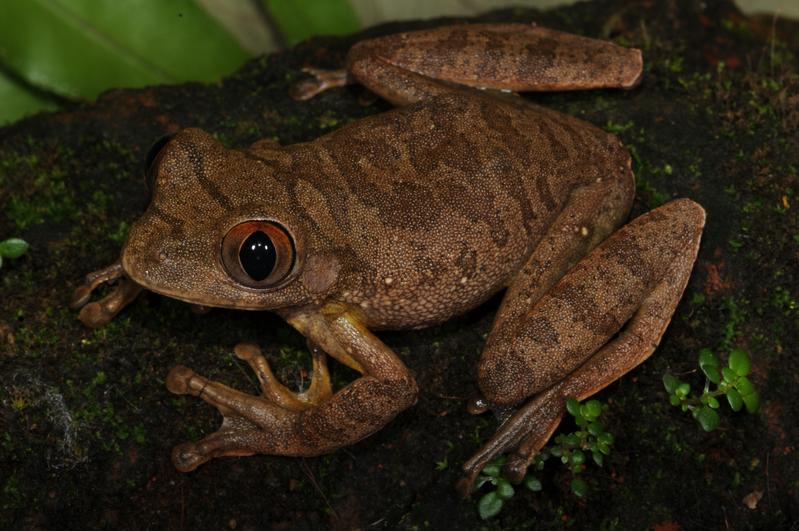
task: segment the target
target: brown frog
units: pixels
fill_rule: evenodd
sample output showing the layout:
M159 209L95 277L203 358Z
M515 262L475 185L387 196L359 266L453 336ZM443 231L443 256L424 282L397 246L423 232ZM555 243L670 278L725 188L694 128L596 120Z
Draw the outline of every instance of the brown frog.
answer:
M86 325L101 326L145 289L203 306L275 311L308 339L313 361L313 379L307 391L295 394L277 381L256 345L239 344L234 353L250 365L260 381L262 396L244 394L178 365L166 377L171 393L196 395L216 407L225 418L219 430L198 442L178 445L171 456L177 469L188 472L214 457L262 454L314 456L351 444L377 431L418 398L413 373L372 331L428 327L475 307L502 289L506 291L478 366L478 383L484 397L471 403L471 412L514 405L516 411L464 467L463 492L492 457L511 450L505 472L517 480L560 422L567 397L586 398L645 360L658 345L690 276L704 223L704 209L688 199L675 200L622 226L635 196L629 156L616 137L580 120L532 104L505 91L634 87L641 77L641 52L525 24L458 25L360 41L349 53L345 71L311 71L314 77L296 86L293 95L302 100L326 89L357 81L400 108L350 124L315 141L287 146L264 140L242 150L229 150L201 130L187 129L156 144L147 159L152 203L132 228L118 264L89 275L73 301ZM336 393L332 391L326 364L327 354L363 375ZM95 286L118 279L117 288L101 301L87 302Z

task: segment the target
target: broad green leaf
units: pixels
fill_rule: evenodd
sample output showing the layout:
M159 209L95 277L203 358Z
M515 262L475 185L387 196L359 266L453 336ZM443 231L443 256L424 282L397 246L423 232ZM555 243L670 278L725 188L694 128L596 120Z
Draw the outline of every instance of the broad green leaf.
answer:
M191 0L128 0L123 2L87 0L3 0L3 11L0 17L0 60L16 74L32 84L70 98L91 98L108 88L178 82L188 80L212 81L238 67L247 57L236 42Z
M0 256L7 258L17 258L23 255L29 248L29 244L24 240L17 238L11 238L0 242Z
M483 496L478 503L478 511L481 519L488 519L499 513L504 503L495 490Z
M750 360L747 352L739 348L735 348L730 354L728 362L729 367L739 376L745 376L749 373L750 367Z
M58 106L44 95L20 83L0 70L0 125L12 122L34 113L42 111L55 110Z
M704 406L694 411L694 416L704 430L708 432L712 431L718 427L720 420L718 414L712 409L706 406Z
M293 0L262 0L264 6L289 45L295 44L312 36L319 35L342 35L352 33L360 29L360 23L355 12L347 0L304 0L300 2Z

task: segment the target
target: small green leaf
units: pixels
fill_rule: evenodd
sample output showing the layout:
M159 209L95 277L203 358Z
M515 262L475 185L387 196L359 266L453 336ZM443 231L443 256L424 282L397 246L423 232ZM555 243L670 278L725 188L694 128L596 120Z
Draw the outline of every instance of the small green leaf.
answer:
M606 443L601 442L599 443L598 443L597 447L600 452L605 455L609 455L610 451L610 445Z
M588 492L589 488L587 483L583 480L579 478L574 478L571 483L571 489L572 493L578 497L584 497Z
M722 367L721 372L722 370L722 376L724 381L728 383L733 384L737 381L738 377L737 373L730 368L726 367Z
M721 376L718 369L719 363L718 359L710 349L705 348L700 350L699 355L699 366L705 375L712 383L717 384L721 381Z
M590 400L584 404L580 408L580 413L587 419L591 420L595 419L600 415L602 411L602 407L600 402L596 400Z
M718 427L720 420L718 414L712 409L706 406L704 406L694 411L694 415L697 420L705 431L709 432L712 431Z
M571 458L570 460L572 465L582 465L585 461L585 454L579 449L572 452Z
M524 481L525 487L531 491L538 492L542 490L542 485L540 481L536 477L532 476L527 476Z
M603 432L597 437L598 443L608 446L612 445L614 441L614 438L612 434L608 432Z
M495 490L483 496L478 503L478 512L482 520L485 520L491 518L499 513L504 503Z
M680 398L685 398L690 392L691 388L689 384L685 382L681 382L677 387L674 394Z
M739 391L742 397L757 392L754 386L748 378L744 376L740 376L735 384L735 388Z
M580 412L580 404L575 398L569 397L566 401L566 406L567 410L571 415L575 417L579 416Z
M7 258L17 258L23 255L29 248L29 244L24 240L17 238L11 238L0 242L0 256Z
M572 447L576 447L580 445L580 440L578 436L577 435L572 433L573 434L567 434L564 438L564 443L568 446Z
M740 394L737 390L731 388L727 390L726 395L729 404L732 409L737 412L741 410L743 406L743 402L742 398Z
M599 466L603 466L604 458L603 454L601 452L597 451L593 451L592 453L592 457L595 463Z
M707 401L707 405L713 409L718 409L720 405L717 399L713 396L708 396Z
M494 477L499 477L501 474L501 467L503 463L501 463L496 460L490 463L483 468L482 473L487 476Z
M663 383L666 390L669 394L674 394L676 390L680 383L679 379L670 374L666 373L663 377Z
M472 487L472 492L476 492L477 491L486 483L492 479L488 476L482 475L480 475Z
M515 491L512 485L506 480L502 479L498 481L496 490L497 494L501 499L506 500L510 498L514 495Z
M759 395L756 391L752 393L741 397L749 413L755 413L759 408L760 398L759 400Z
M716 367L706 367L702 369L702 370L705 375L709 381L715 384L719 384L722 378L718 368Z
M672 406L679 406L681 402L680 398L678 396L674 395L670 395L669 400Z
M602 433L603 433L603 427L601 423L594 421L596 422L591 422L587 427L587 432L596 437L597 436Z
M729 367L739 376L746 376L750 370L750 360L747 352L739 348L734 348L730 354L728 362Z
M699 363L700 367L710 366L719 367L719 360L711 350L707 348L704 348L699 351Z

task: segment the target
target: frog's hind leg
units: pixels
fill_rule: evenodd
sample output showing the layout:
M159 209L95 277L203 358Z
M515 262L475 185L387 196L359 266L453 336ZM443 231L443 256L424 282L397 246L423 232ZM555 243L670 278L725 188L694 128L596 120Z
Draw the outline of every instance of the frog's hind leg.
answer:
M624 48L611 43L539 27L532 24L468 24L449 26L385 36L359 42L348 53L346 70L331 72L311 72L314 77L299 83L292 91L294 99L307 99L329 88L346 84L356 80L378 95L396 105L406 105L463 87L509 91L533 91L576 90L602 88L633 88L641 80L642 58L639 50Z
M505 422L491 440L463 466L465 475L458 486L465 495L482 468L496 456L516 448L504 470L511 479L520 480L535 454L547 441L562 417L567 396L583 399L603 388L646 359L656 348L684 291L697 253L705 214L697 204L687 200L676 200L638 218L615 233L579 263L555 286L532 307L516 328L518 339L486 350L481 361L480 384L489 399L496 402L517 402L527 396L538 394Z

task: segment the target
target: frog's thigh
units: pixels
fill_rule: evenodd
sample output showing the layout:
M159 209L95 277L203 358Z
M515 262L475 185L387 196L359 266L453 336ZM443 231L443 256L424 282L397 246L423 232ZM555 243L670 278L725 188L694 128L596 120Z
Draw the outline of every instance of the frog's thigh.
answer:
M558 283L527 310L511 321L497 323L503 330L493 331L482 356L479 368L479 384L487 399L496 404L514 404L559 382L576 369L610 340L641 307L653 293L661 294L665 282L681 294L695 258L704 221L704 212L697 204L687 200L676 200L636 219L612 235L568 272ZM679 296L662 318L662 326L643 331L652 344L656 344L669 320ZM683 284L675 285L671 274L678 265L682 267L679 273ZM623 374L629 367L615 373Z

